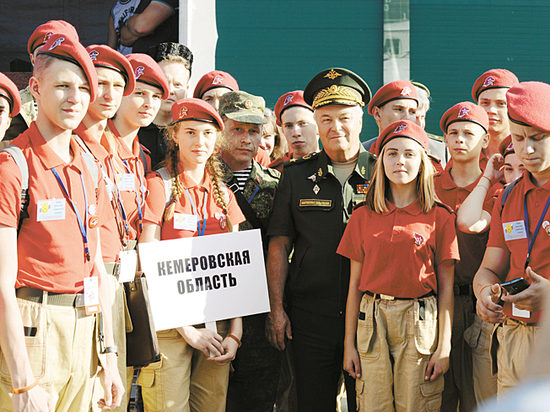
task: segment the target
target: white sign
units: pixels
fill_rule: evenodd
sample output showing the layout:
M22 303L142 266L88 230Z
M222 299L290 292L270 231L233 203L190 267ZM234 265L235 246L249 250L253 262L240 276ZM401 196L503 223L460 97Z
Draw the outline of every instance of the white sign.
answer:
M247 231L138 244L141 267L147 278L151 308L156 329L161 330L250 315L269 311L269 303L260 229Z

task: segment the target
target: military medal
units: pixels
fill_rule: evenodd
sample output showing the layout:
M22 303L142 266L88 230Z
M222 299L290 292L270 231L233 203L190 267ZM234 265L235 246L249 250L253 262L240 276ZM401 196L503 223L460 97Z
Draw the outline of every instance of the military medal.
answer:
M366 183L364 184L360 184L356 185L356 193L361 194L365 194L369 185L370 184Z
M313 192L317 195L320 190L319 186L317 185L316 184L313 188Z

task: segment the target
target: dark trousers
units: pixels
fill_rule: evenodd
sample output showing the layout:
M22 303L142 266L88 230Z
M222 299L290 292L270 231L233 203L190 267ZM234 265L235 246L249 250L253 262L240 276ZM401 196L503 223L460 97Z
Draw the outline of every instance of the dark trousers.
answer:
M293 352L297 387L298 407L299 412L334 412L336 408L336 400L339 387L339 380L342 373L345 320L344 315L337 317L323 316L292 307L290 316L292 331L292 348ZM349 411L356 411L355 380L344 371Z
M281 366L281 353L268 342L265 336L266 313L243 317L243 334L242 345L237 352L236 358L233 362L234 371L230 376L226 408L226 412L272 412L275 403Z

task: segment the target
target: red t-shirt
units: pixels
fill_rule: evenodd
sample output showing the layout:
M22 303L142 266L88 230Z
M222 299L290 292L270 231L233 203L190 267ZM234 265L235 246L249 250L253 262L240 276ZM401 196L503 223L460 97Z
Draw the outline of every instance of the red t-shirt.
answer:
M144 220L161 226L161 239L164 240L198 236L198 226L195 219L193 224L194 209L185 190L178 199L176 203L173 218L169 221L164 221L164 217L166 202L166 196L164 182L160 175L156 173L150 173L147 178L148 182L149 196L146 203ZM190 179L186 179L186 173L180 175L183 187L187 189L198 214L198 222L202 228L206 216L204 235L227 233L227 223L223 211L216 203L213 196L213 188L209 173L205 170L204 184L197 185ZM237 203L233 192L224 187L224 191L229 199L228 206L228 214L234 227L246 220Z
M524 197L526 198L529 223L529 233L531 240L546 203L550 196L550 181L540 187L536 187L532 182L529 174L526 170L507 198L503 211L501 207L502 194L497 198L493 209L488 247L494 247L508 250L510 254L510 268L506 279L510 280L525 276L525 266L528 248L524 219ZM550 279L550 235L541 227L532 247L529 265L533 271L546 279ZM511 303L505 303L503 312L508 316L528 323L539 322L541 311L531 312L530 317L514 316ZM543 221L550 221L550 208L546 214Z
M471 234L465 233L456 229L461 259L455 266L455 284L459 285L468 284L472 284L474 276L481 264L484 255L489 234L488 230L478 234ZM453 181L450 173L453 168L446 168L445 171L438 175L434 179L434 183L438 197L441 201L452 209L457 211L465 200L476 186L481 178L481 176L473 183L465 187L458 187ZM493 197L494 193L500 186L496 185L490 189L485 198L483 209L490 213L494 201Z
M423 213L421 203L417 200L405 208L397 208L388 201L387 205L390 211L379 214L364 205L354 210L338 248L337 253L363 264L359 289L363 291L367 291L405 298L418 298L432 291L437 292L437 279L436 274L437 266L446 260L459 260L458 248L455 230L455 215L442 205L435 205L429 213Z
M42 136L33 121L29 129L11 143L21 148L27 161L29 172L29 217L25 219L17 238L18 256L18 270L15 288L25 286L60 293L80 293L83 289L83 278L97 274L94 262L95 254L98 244L99 227L90 228L90 218L94 215L99 218L99 225L113 218L105 186L98 183L97 198L93 179L81 155L81 148L75 140L71 138L70 147L74 159L66 164L50 147ZM18 227L21 202L21 172L9 153L0 153L0 194L0 224L14 228ZM86 225L91 258L88 262L85 257L84 242L75 212L52 171L54 166ZM88 213L86 213L84 192L81 176L83 180L88 203ZM98 165L98 182L101 178L101 171Z

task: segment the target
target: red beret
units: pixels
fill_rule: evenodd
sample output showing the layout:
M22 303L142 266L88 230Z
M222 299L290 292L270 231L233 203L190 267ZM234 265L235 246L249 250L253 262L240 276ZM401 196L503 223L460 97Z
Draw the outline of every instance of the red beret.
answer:
M376 93L370 102L368 108L368 113L372 116L374 107L381 107L390 101L400 99L412 99L418 102L416 90L415 86L411 82L404 80L397 80L389 83L381 87Z
M515 153L513 142L510 134L500 143L499 148L499 150L500 154L504 157L509 154L511 153Z
M108 68L116 71L124 77L126 83L123 96L126 96L132 93L135 87L135 79L132 67L126 57L117 51L106 45L89 45L86 49L95 67L99 67Z
M396 138L409 138L414 140L422 146L427 152L429 145L429 139L425 130L411 121L407 120L401 120L393 123L384 129L377 140L376 155L379 156L382 149L388 142Z
M311 107L305 102L304 97L304 92L300 90L289 92L280 97L276 103L274 110L276 118L276 122L278 126L282 126L282 122L281 117L283 112L287 109L291 107L297 106L301 106L313 111Z
M550 116L547 114L550 106L550 85L542 82L523 82L507 90L506 97L508 108L508 115L510 120L517 124L530 126L550 133Z
M97 77L97 73L86 49L77 41L71 37L60 34L53 34L50 38L38 53L39 55L43 54L73 63L82 69L90 87L91 96L90 101L92 102L96 99L98 82Z
M224 130L224 125L223 120L216 110L209 104L201 99L193 98L185 98L187 99L182 99L173 104L171 109L173 121L173 124L178 122L191 120L212 123L216 125L219 130Z
M74 26L63 20L52 20L39 26L33 32L28 41L28 53L32 54L36 48L45 44L53 34L62 34L66 37L71 37L74 41L79 42L79 36Z
M134 53L126 56L132 67L134 75L136 81L142 82L158 88L163 92L162 99L163 100L167 99L170 93L169 86L163 71L156 61L148 55L140 53Z
M478 102L479 95L486 90L497 88L509 88L519 83L519 81L515 74L505 69L492 69L481 75L475 82L472 89L472 97L474 101Z
M215 70L205 74L205 75L201 77L195 88L193 96L195 98L202 98L205 92L211 89L222 87L228 88L232 91L239 91L239 86L236 80L228 73L221 71Z
M9 117L14 117L19 113L21 106L21 100L19 92L16 85L14 84L12 80L2 73L0 73L0 97L4 97L10 105L10 112Z
M482 107L470 102L461 102L452 107L445 112L440 121L440 127L443 133L447 133L447 129L449 125L456 122L467 121L475 123L481 126L485 131L487 133L489 126L488 116L486 112Z

